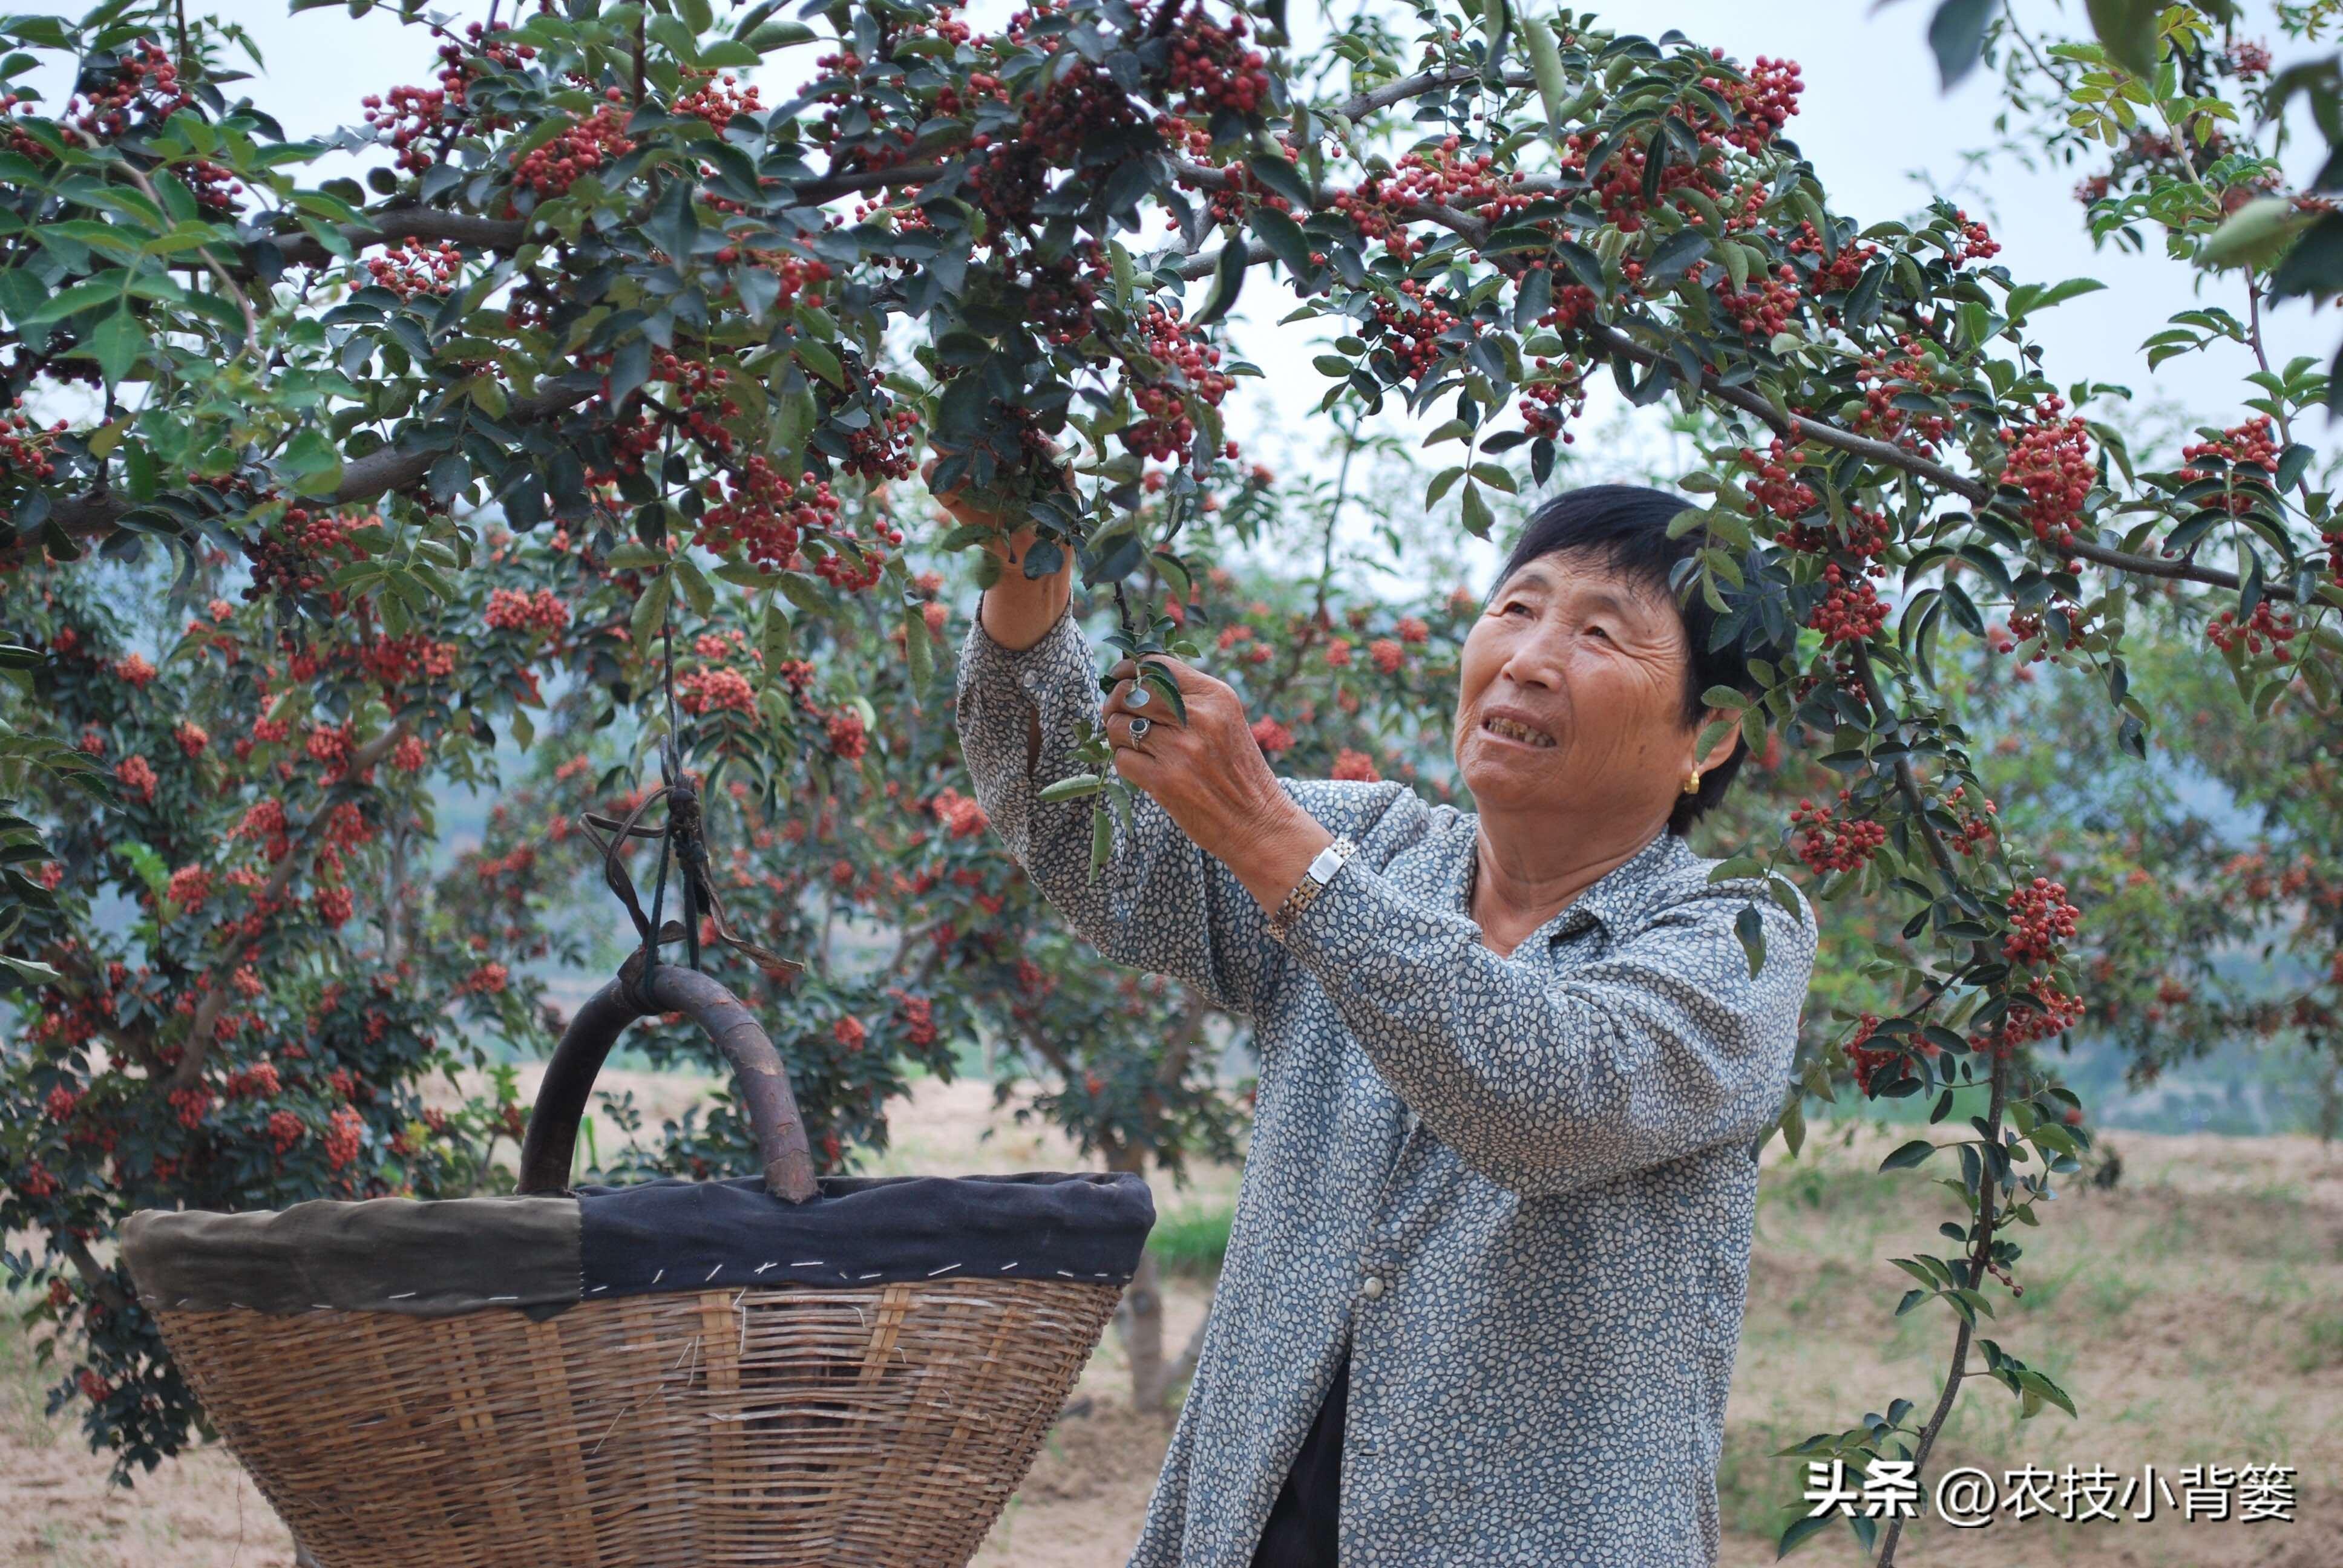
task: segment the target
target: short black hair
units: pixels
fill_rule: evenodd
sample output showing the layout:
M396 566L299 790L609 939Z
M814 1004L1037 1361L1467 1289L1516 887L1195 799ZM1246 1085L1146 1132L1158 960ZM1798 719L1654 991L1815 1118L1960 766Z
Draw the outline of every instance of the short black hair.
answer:
M1677 608L1691 652L1685 668L1682 713L1684 726L1698 726L1708 709L1702 696L1717 685L1754 696L1761 690L1748 667L1750 651L1740 638L1727 637L1723 647L1712 647L1719 617L1687 573L1682 593L1674 587L1673 573L1707 542L1699 528L1671 538L1668 525L1694 504L1675 494L1646 487L1605 483L1564 491L1546 499L1527 518L1507 559L1483 599L1483 607L1525 564L1557 552L1584 554L1598 560L1614 575ZM1679 836L1723 799L1741 766L1747 746L1741 738L1726 761L1703 772L1697 794L1678 797L1666 829Z

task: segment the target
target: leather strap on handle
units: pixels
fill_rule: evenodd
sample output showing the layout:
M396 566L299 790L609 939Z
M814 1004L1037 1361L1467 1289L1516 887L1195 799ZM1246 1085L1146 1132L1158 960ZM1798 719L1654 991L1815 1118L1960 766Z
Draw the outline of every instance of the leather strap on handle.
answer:
M578 1132L592 1089L608 1053L626 1028L641 1018L680 1011L705 1031L729 1063L754 1135L768 1192L792 1202L801 1202L818 1192L806 1132L779 1054L763 1028L726 988L703 972L661 964L642 977L639 951L612 980L582 1004L552 1055L524 1135L518 1191L526 1195L567 1193Z

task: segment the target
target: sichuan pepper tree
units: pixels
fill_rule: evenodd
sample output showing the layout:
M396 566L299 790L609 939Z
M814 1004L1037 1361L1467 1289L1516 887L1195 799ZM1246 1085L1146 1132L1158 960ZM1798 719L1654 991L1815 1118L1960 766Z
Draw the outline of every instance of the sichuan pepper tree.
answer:
M2133 584L2166 580L2227 604L2240 682L2334 699L2335 525L2293 426L2328 389L2313 362L2284 368L2190 460L2145 467L2081 411L2101 389L2054 381L2027 324L2088 285L2016 279L1982 225L1942 203L1911 224L1840 215L1785 130L1802 89L1795 66L1609 32L1592 16L1400 5L1301 60L1287 55L1283 9L1073 0L1023 10L995 34L930 5L746 8L568 0L477 31L419 21L438 57L432 85L389 83L337 138L293 144L226 67L220 32L161 5L108 5L82 22L13 18L0 296L22 414L0 483L13 561L166 555L189 573L215 548L265 568L270 549L343 551L296 618L349 638L362 600L390 638L465 600L487 552L470 509L492 503L520 535L558 528L598 566L568 609L592 628L570 668L614 711L650 690L667 618L736 591L762 630L783 601L811 623L856 593L900 619L914 678L932 658L881 487L905 478L922 435L947 454L937 474L1034 519L1033 572L1079 554L1090 581L1118 581L1143 563L1192 580L1177 534L1232 462L1222 410L1244 367L1221 356L1217 325L1243 292L1278 287L1328 329L1326 408L1398 407L1462 448L1425 497L1483 534L1518 454L1543 484L1589 377L1606 374L1639 407L1674 397L1725 422L1693 477L1700 549L1682 585L1720 608L1722 631L1815 632L1797 661L1757 667L1761 696L1711 693L1755 739L1772 723L1822 736L1848 794L1721 868L1775 882L1799 834L1835 847L1821 891L1895 894L1908 915L1893 1010L1854 1049L1870 1095L1928 1095L1941 1119L1956 1086L1982 1086L1988 1107L1956 1141L1955 1255L1902 1260L1956 1321L1951 1366L1925 1422L1909 1399L1802 1453L1925 1462L1964 1381L1988 1280L2010 1282L2036 1206L2084 1146L2033 1050L2083 1015L2067 893L1985 820L1986 784L1932 674L1946 628L1979 637L1999 600L2105 684L2107 720L2135 756L2152 719L2122 658ZM2108 70L2157 75L2197 12L2177 6ZM2031 1412L2066 1393L1988 1338L1985 1368ZM772 660L754 700L785 749L809 743ZM1202 650L1174 618L1149 612L1124 635L1139 649ZM388 153L363 183L307 173L333 146ZM2190 245L2221 226L2218 199L2159 214ZM93 411L56 427L51 407L69 383ZM1037 477L1052 448L1073 462L1073 491ZM41 70L72 76L72 98L25 93ZM761 803L780 769L736 766ZM850 747L856 726L831 713L820 743ZM727 79L762 62L789 89ZM1166 474L1161 509L1141 508L1147 474Z

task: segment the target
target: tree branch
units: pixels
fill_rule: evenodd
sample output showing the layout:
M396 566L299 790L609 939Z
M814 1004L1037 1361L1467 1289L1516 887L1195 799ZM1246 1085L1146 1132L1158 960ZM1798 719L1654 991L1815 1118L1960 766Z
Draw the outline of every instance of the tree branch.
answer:
M341 505L373 498L419 482L442 453L438 449L407 451L387 447L346 465L343 481L329 497L320 498L327 505ZM75 540L95 537L111 530L136 504L116 495L94 491L55 505L49 520ZM598 386L572 386L513 400L506 420L530 424L562 413L600 392Z

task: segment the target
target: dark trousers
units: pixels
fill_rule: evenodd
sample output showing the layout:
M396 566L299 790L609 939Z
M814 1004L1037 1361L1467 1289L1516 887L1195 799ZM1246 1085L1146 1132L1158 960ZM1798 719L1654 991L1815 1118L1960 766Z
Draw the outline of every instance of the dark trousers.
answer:
M1341 1462L1347 1404L1348 1353L1346 1350L1319 1412L1288 1473L1266 1523L1251 1568L1337 1568Z

